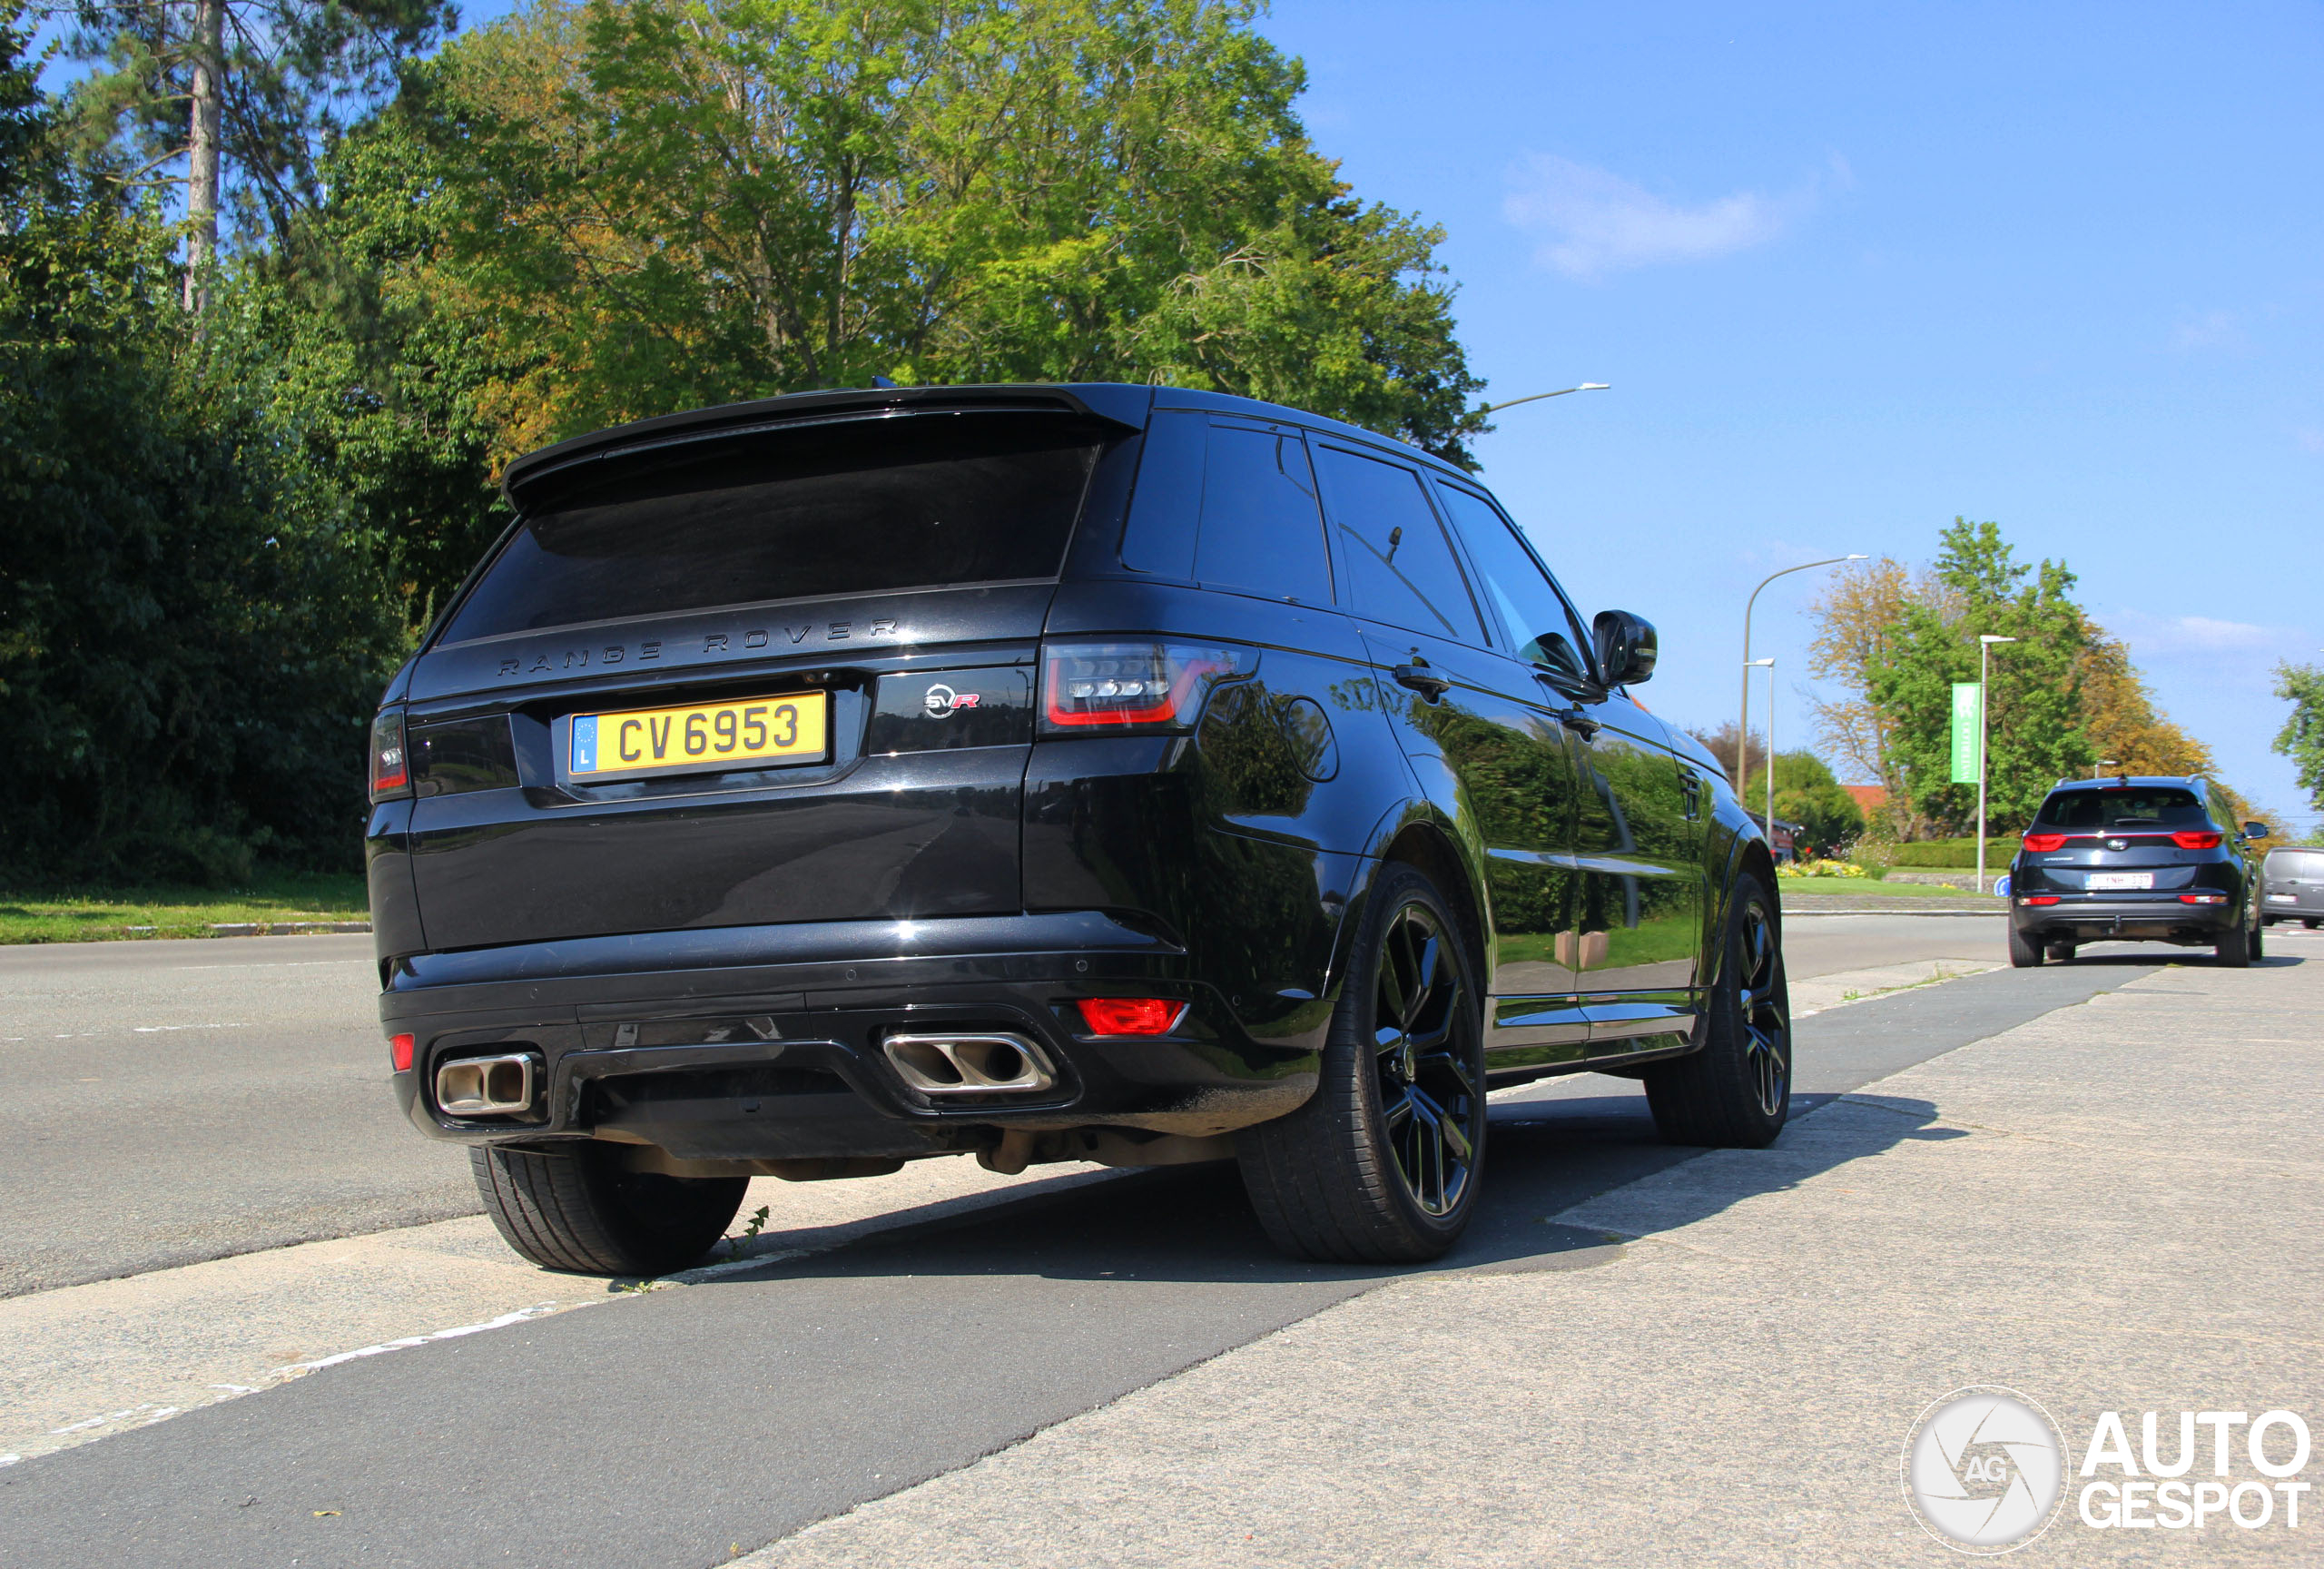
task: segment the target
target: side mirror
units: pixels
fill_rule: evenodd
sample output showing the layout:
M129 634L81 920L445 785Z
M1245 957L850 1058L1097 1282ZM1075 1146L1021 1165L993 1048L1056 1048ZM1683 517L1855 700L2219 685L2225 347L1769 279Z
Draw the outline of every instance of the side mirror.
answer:
M1634 685L1649 679L1657 663L1658 637L1652 624L1627 611L1608 610L1600 612L1593 619L1592 633L1603 680L1610 686Z
M2245 837L2251 839L2258 839L2269 836L2270 830L2265 823L2255 821L2248 821L2242 824L2242 831Z

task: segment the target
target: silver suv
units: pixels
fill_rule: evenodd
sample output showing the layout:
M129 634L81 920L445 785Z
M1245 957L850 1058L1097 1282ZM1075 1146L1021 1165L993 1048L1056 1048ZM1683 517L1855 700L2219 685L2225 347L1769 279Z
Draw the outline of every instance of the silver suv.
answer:
M2262 921L2267 923L2299 918L2311 931L2324 924L2324 848L2279 847L2269 851L2263 862Z

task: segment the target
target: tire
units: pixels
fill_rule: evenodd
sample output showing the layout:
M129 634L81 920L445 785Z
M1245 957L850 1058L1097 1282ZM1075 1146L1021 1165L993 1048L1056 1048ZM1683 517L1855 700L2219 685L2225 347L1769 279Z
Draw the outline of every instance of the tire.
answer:
M1738 877L1722 948L1718 975L1699 1031L1700 1048L1680 1058L1648 1068L1641 1076L1659 1134L1667 1143L1713 1148L1765 1148L1778 1136L1787 1117L1792 1062L1787 991L1774 904L1756 876Z
M2215 963L2222 967L2238 968L2248 967L2251 962L2257 942L2256 935L2239 924L2234 930L2221 936L2214 945Z
M608 1147L580 1143L572 1150L551 1152L490 1147L470 1149L472 1169L487 1210L508 1246L528 1260L552 1270L610 1276L658 1276L700 1260L733 1221L747 1188L747 1178L686 1179L621 1170Z
M2042 944L2027 938L2013 925L2008 933L2008 949L2012 967L2022 968L2040 967L2044 960L2044 953Z
M1316 1090L1297 1111L1236 1134L1237 1162L1255 1212L1275 1247L1295 1258L1342 1262L1406 1263L1435 1259L1453 1246L1473 1215L1485 1155L1486 1111L1481 992L1453 913L1429 880L1410 865L1384 866L1368 897L1344 991L1332 1017Z
M2250 959L2255 962L2264 958L2264 941L2262 925L2255 924L2250 931Z
M2324 920L2313 918L2303 918L2302 923L2305 929L2311 930L2317 930L2320 927L2324 927Z

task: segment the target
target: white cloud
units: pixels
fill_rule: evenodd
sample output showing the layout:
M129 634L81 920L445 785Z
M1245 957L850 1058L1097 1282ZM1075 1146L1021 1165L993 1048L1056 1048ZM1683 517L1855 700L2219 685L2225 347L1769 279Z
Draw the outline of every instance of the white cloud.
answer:
M1550 154L1533 154L1512 174L1514 188L1503 202L1504 217L1516 228L1540 237L1535 261L1577 280L1594 280L1614 271L1659 263L1712 259L1770 242L1815 202L1813 184L1788 194L1771 195L1748 190L1696 204L1670 202L1607 171ZM1853 183L1845 163L1835 158L1831 178L1843 186Z
M2136 611L2119 611L2103 624L2125 639L2135 656L2201 656L2250 652L2279 654L2299 637L2292 629L2198 616L2158 617Z
M2236 314L2222 311L2211 311L2177 326L2171 336L2171 347L2183 351L2219 350L2239 351L2250 348L2249 340Z

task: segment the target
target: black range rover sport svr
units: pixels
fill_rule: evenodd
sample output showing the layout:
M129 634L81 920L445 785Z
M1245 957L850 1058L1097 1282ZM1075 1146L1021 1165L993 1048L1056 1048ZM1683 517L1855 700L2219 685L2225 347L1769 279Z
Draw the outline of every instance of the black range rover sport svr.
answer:
M1791 1044L1769 854L1708 754L1626 696L1654 669L1653 628L1615 610L1585 626L1492 498L1461 470L1359 429L1244 399L1090 384L812 393L659 419L571 440L511 464L505 486L518 516L387 692L375 725L368 870L396 1093L422 1132L468 1145L488 1210L518 1252L557 1269L643 1274L697 1259L732 1221L748 1179L873 1176L921 1157L969 1153L1001 1172L1065 1159L1142 1166L1234 1158L1266 1232L1293 1254L1334 1259L1419 1260L1450 1248L1478 1202L1490 1089L1586 1068L1642 1079L1661 1133L1682 1144L1765 1145L1787 1115Z

